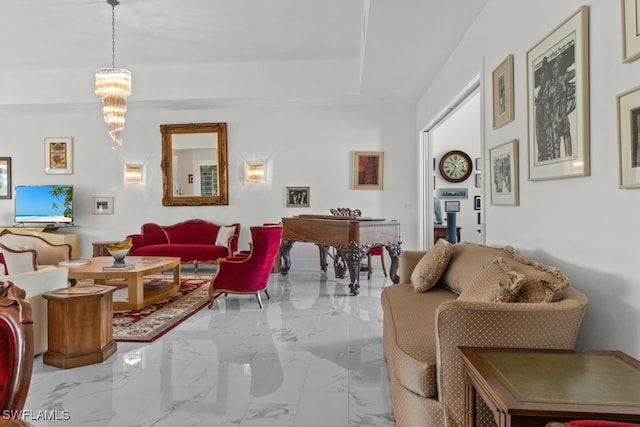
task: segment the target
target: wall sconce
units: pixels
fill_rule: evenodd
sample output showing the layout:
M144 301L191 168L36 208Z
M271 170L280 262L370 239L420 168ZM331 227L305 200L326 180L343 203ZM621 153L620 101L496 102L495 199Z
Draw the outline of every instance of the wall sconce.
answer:
M245 182L256 183L264 182L265 178L265 167L263 164L256 163L252 164L245 164Z
M127 164L125 167L125 183L142 183L142 177L143 165L131 165Z

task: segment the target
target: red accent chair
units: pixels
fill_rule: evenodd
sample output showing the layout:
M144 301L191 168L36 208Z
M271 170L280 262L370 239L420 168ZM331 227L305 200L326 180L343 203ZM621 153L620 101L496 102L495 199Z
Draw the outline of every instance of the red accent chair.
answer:
M252 239L250 253L246 254L241 254L218 259L218 270L211 282L209 292L210 300L209 309L211 309L215 298L221 294L233 293L238 294L256 294L260 308L263 307L259 292L264 291L269 300L269 296L266 289L269 277L275 260L278 254L282 235L282 225L267 225L250 227Z
M23 410L30 384L34 359L34 333L31 306L28 301L23 300L26 295L25 291L15 286L10 281L0 282L0 358L1 362L0 367L0 411L18 411Z
M385 277L387 277L387 274L384 259L384 248L383 246L379 246L377 247L371 247L368 254L367 258L368 266L368 275L370 279L370 277L372 272L371 257L374 256L380 256L382 269Z

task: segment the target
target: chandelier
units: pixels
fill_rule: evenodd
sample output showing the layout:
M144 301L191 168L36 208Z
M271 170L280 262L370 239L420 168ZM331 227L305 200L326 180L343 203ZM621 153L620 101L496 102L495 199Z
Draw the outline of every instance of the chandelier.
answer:
M125 124L126 99L131 93L131 75L130 71L125 69L115 68L115 6L119 4L119 0L106 0L106 2L112 6L112 66L100 68L96 71L96 84L95 93L103 98L103 116L105 121L108 125L109 133L112 140L112 147L115 149L122 145L122 138L121 134Z

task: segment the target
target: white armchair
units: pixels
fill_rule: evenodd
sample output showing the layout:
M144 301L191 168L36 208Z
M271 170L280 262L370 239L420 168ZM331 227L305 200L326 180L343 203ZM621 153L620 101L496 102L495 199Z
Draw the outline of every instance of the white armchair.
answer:
M31 249L21 250L14 250L0 243L0 275L15 274L31 271L35 271L37 268L37 263L36 259L37 255L35 250Z

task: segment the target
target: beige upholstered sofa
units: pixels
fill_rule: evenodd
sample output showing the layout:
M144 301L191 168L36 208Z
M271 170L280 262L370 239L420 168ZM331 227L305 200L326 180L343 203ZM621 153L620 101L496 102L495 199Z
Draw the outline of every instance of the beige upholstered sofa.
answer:
M399 261L400 283L384 289L381 298L384 313L383 330L384 349L390 378L394 416L398 427L416 426L461 427L464 423L464 386L459 346L573 349L588 301L582 293L569 285L567 278L558 270L528 259L510 248L496 248L468 243L450 244L441 239L430 252L408 251L401 253ZM477 425L488 426L495 425L488 409L480 405Z

